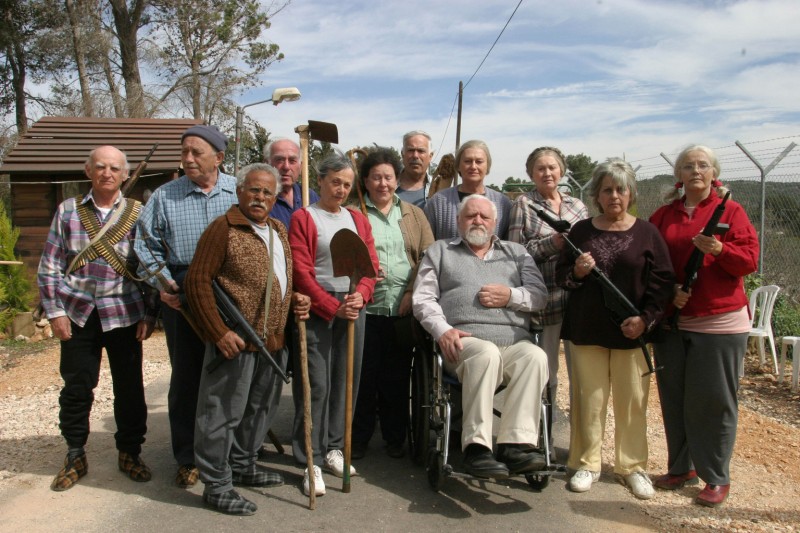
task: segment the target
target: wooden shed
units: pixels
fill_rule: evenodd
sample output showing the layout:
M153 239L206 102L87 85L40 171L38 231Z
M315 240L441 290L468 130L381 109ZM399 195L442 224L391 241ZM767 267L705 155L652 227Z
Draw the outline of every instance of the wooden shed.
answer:
M84 172L84 165L91 150L102 145L113 145L126 153L132 172L155 144L159 145L130 196L142 200L145 193L176 177L180 166L181 136L186 129L203 121L190 119L127 119L68 117L43 117L31 127L0 165L0 175L9 175L12 224L21 230L16 252L25 263L30 277L33 281L52 218L58 205L65 199L88 191L90 183Z

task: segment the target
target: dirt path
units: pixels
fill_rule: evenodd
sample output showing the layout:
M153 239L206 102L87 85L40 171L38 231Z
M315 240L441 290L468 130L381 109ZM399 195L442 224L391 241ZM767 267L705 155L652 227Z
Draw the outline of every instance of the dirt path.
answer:
M58 394L61 384L58 372L58 345L53 343L41 352L16 359L0 350L0 531L59 531L65 528L87 531L130 531L136 525L137 529L203 530L232 527L260 530L307 531L363 529L369 531L432 531L459 527L471 530L624 531L664 530L797 531L800 519L800 430L792 424L792 413L799 416L797 394L781 393L782 420L771 419L747 407L741 408L739 436L732 466L733 487L727 506L713 511L692 504L697 488L688 488L673 494L659 491L653 501L641 502L632 497L611 475L613 418L609 417L604 454L604 477L590 493L578 495L565 490L565 478L556 478L543 493L533 493L518 481L496 484L449 480L439 495L428 489L424 472L407 461L388 460L375 439L367 459L355 463L360 472L349 495L342 495L335 479L326 475L329 491L313 513L305 509L306 501L298 489L301 473L289 457L272 454L268 462L284 474L286 485L254 497L261 508L255 517L240 520L201 509L201 486L186 492L171 486L172 464L165 407L169 367L162 334L146 342L144 369L150 415L148 438L143 456L155 473L153 482L135 485L116 471L113 439L112 396L106 367L96 394L88 452L91 472L76 488L65 493L52 493L47 486L63 460L64 446L57 427ZM658 399L653 381L649 413L650 474L659 474L665 469L666 453ZM771 389L783 390L749 366L742 396L761 411L770 411L768 403L756 399ZM279 435L286 444L290 430L291 397L285 389ZM556 429L556 444L563 458L569 437L563 418ZM560 395L559 404L566 409L565 395Z

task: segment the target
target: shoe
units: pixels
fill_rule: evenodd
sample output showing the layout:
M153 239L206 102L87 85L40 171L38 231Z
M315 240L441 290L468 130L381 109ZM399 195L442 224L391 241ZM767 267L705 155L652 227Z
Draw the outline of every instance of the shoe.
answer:
M194 486L199 481L199 471L193 463L180 466L177 472L175 480L177 485L182 488L189 488Z
M568 488L574 492L585 492L589 491L593 483L598 480L600 476L600 472L596 472L585 469L578 469L568 482Z
M481 445L473 443L467 446L464 455L463 464L467 473L474 476L483 478L506 479L509 475L509 470L507 466L501 462L495 460L491 450Z
M315 495L318 496L322 496L326 494L326 490L320 467L316 466L313 467L314 473ZM307 467L304 472L303 489L305 495L310 497L310 487L309 472Z
M85 453L70 460L69 455L65 458L64 467L61 469L52 482L50 488L54 491L65 491L73 487L79 479L87 474L88 470L88 465Z
M722 505L728 497L730 486L729 484L725 485L706 484L696 498L694 503L708 507L718 507Z
M366 444L354 443L353 442L351 450L351 459L358 460L364 458L366 454L368 446Z
M220 512L232 515L247 516L253 515L257 510L256 504L239 495L235 490L232 489L226 492L218 494L203 494L203 500L206 505Z
M650 499L655 495L655 491L648 475L642 471L637 471L627 475L617 475L618 480L624 485L629 488L634 496L642 500Z
M542 453L535 449L528 451L523 451L519 445L513 444L500 444L498 447L497 460L507 466L510 474L521 474L544 469L546 465L545 457Z
M232 471L232 483L235 485L240 485L254 487L277 487L283 485L284 481L280 473L263 470L254 467L250 472L242 472Z
M325 470L342 479L344 471L344 458L342 450L330 450L327 454L324 460L324 466ZM350 464L350 477L357 475L355 468Z
M118 463L119 470L127 474L130 479L139 482L146 482L151 480L152 474L149 468L143 463L138 455L134 455L124 452L119 452Z
M389 457L394 458L401 458L405 456L405 452L404 447L402 443L398 444L388 443L386 446L386 452Z
M683 474L677 475L670 474L668 473L656 478L653 483L655 487L664 490L676 490L686 486L698 485L699 479L695 470L691 470Z

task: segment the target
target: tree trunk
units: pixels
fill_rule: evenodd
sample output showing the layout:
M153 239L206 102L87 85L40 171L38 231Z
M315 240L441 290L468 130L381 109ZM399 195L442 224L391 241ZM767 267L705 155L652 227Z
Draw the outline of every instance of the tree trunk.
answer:
M77 66L81 91L83 110L83 114L88 117L94 116L94 108L92 95L86 69L86 55L82 29L75 8L73 0L65 0L65 4L71 29L75 57L75 61Z
M126 0L109 0L111 5L120 48L122 77L125 83L127 114L129 118L145 118L145 112L144 95L138 63L138 52L137 35L142 13L148 0L136 0L133 5L133 9L129 11Z
M14 93L15 109L15 117L17 132L21 137L27 130L27 117L26 108L25 85L27 68L25 50L22 42L18 35L13 37L7 42L6 49L7 60L11 71L11 84ZM14 28L14 10L12 6L3 13L6 28Z

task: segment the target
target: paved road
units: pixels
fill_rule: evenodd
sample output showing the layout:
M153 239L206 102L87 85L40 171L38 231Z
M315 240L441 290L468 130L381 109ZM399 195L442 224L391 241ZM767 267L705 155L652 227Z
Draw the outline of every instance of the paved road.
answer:
M202 508L202 484L191 490L182 490L173 485L175 466L171 457L166 406L167 379L165 375L146 389L150 411L148 439L142 456L155 472L152 482L139 484L132 482L116 470L116 455L113 444L114 419L107 418L93 428L88 447L89 473L74 489L61 494L48 490L55 467L43 464L40 471L29 472L30 485L8 491L0 504L0 531L17 532L60 531L103 532L166 532L227 530L264 531L480 531L653 531L658 524L645 513L646 507L606 474L587 494L574 494L566 490L564 477L556 477L542 493L532 492L521 477L501 484L448 478L441 493L434 493L428 486L424 470L407 459L390 459L381 449L379 437L374 438L367 457L354 463L360 475L352 479L351 494L341 493L341 480L325 474L328 494L317 499L316 511L307 510L308 501L301 491L302 469L295 467L291 457L271 453L266 463L284 474L286 485L258 492L245 488L241 489L260 509L252 517L231 517ZM289 387L285 387L280 418L275 432L287 444L292 413ZM556 424L555 435L560 456L569 438L563 423Z

